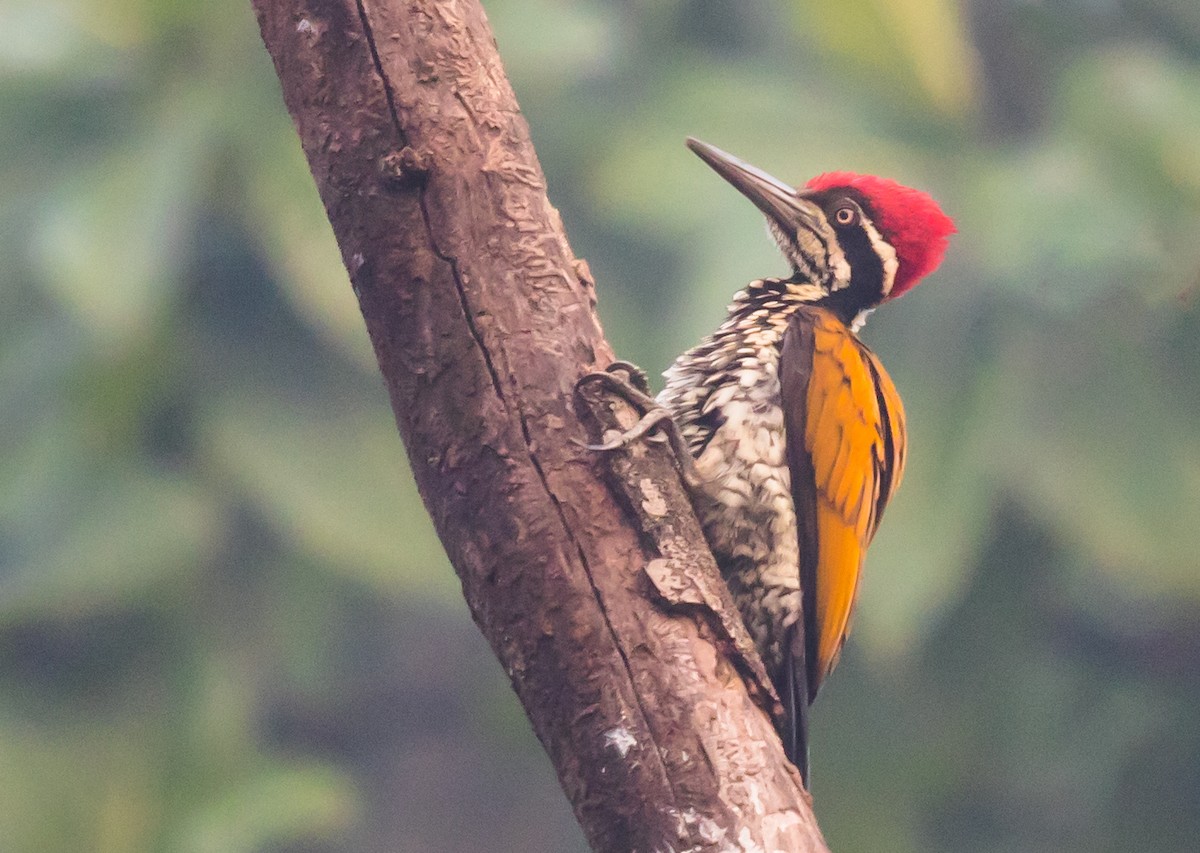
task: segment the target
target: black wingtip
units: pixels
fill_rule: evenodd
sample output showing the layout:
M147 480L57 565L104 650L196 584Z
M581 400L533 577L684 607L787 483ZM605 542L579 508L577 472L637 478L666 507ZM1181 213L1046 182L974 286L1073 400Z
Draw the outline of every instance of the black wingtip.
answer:
M785 648L782 676L777 682L781 689L785 713L781 734L786 755L799 770L805 789L809 789L808 720L809 698L805 643L802 632L794 625L789 632Z

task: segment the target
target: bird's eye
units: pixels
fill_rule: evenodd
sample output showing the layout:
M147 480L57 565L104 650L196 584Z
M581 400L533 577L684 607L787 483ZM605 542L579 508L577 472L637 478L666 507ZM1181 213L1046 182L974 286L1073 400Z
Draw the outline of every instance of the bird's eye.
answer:
M839 225L844 226L849 226L855 224L858 220L858 212L855 207L848 205L844 205L837 208L834 213L835 222Z

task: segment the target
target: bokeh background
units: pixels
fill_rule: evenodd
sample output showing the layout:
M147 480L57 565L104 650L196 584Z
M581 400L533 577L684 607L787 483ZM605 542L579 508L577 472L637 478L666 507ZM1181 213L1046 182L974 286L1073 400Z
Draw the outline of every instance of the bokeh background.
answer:
M855 634L814 712L813 759L817 813L835 851L1197 851L1200 839L1200 5L1190 0L803 0L492 0L485 4L576 252L592 263L605 325L620 354L657 373L717 322L731 293L750 278L784 271L754 210L682 147L692 133L796 182L834 167L884 174L931 191L960 224L947 261L931 280L872 319L865 334L892 372L910 410L911 466L870 558ZM583 851L581 835L500 669L475 631L412 484L356 307L246 0L0 0L0 849L7 851L263 851Z

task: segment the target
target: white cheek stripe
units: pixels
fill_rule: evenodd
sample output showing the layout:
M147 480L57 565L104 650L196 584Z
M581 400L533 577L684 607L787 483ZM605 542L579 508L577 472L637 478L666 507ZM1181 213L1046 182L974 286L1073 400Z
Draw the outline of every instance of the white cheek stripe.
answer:
M845 256L840 243L832 229L827 230L827 240L831 250L829 254L829 267L832 273L833 281L830 288L831 292L840 290L850 285L852 272L848 261Z
M861 219L861 224L869 238L873 249L882 261L883 269L883 278L881 286L882 296L886 298L891 292L898 267L898 259L894 247L889 244L875 227L869 218L863 215Z

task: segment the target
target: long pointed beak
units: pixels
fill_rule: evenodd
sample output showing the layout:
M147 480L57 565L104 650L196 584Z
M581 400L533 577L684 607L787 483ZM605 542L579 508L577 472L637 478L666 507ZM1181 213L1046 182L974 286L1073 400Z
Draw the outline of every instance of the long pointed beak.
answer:
M755 204L758 208L787 233L794 234L801 228L820 233L823 224L820 208L807 198L807 193L791 187L759 169L722 150L689 136L686 141L687 146L727 181Z

